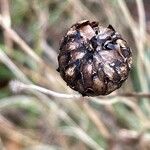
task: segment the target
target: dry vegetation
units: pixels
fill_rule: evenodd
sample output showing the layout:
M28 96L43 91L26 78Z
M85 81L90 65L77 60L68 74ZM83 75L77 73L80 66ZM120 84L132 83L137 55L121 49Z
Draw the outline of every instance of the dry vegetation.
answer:
M0 150L95 150L101 150L105 149L112 150L150 150L150 69L149 71L150 64L150 5L149 0L56 0L0 0ZM89 97L83 98L69 88L60 77L56 70L57 66L57 55L59 48L59 41L69 27L74 23L82 19L97 20L104 26L111 24L121 33L128 42L133 51L133 66L128 79L124 85L110 96L102 97ZM10 91L9 82L12 80L17 80L23 83L15 82ZM14 94L11 90L22 90ZM45 89L32 85L34 84L47 88Z

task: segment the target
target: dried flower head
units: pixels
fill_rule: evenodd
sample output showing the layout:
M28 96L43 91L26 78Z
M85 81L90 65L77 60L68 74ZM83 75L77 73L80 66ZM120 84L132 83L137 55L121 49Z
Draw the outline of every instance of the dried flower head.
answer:
M71 88L79 92L84 96L91 96L106 95L110 93L119 88L122 84L127 78L131 67L132 61L131 51L127 44L127 42L122 38L120 34L116 32L112 26L105 27L99 26L97 22L91 22L84 20L73 25L68 31L61 41L60 50L58 58L59 65L58 70L61 76Z

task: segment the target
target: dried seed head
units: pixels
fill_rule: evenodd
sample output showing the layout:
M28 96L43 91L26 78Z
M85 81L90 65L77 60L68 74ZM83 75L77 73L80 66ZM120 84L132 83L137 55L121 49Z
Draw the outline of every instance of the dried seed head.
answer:
M61 76L71 88L79 92L84 96L91 96L106 95L119 88L122 84L127 78L131 67L132 61L131 51L126 42L121 36L121 35L117 33L111 25L107 27L98 26L98 22L90 22L85 20L75 24L71 27L63 38L61 42L60 48L60 52L58 58L59 66L58 70Z

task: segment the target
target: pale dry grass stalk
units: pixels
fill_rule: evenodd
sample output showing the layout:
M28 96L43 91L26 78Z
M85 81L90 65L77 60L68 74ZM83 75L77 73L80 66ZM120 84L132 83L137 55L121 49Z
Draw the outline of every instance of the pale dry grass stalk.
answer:
M144 45L144 41L146 34L146 18L144 6L143 0L136 0L138 10L139 18L139 23L140 31L143 42Z
M82 96L78 94L74 95L76 94L68 94L56 92L33 84L26 84L20 81L15 80L10 82L10 89L15 92L20 92L28 90L33 90L41 92L47 95L60 98L64 98L72 100L78 100L83 97ZM106 96L100 96L96 98L92 97L86 97L87 100L90 100L98 104L103 105L111 105L115 103L122 101L118 99L112 99L117 97L128 98L144 98L142 97L150 98L150 93L138 93L132 92L134 93L123 93L113 94Z
M64 134L65 132L67 136L68 135L79 138L82 142L84 138L84 142L90 147L92 147L93 150L105 150L94 141L90 138L83 132L81 132L81 130L79 128L69 127L64 128L66 127L63 128Z
M125 20L128 20L128 25L131 30L132 33L134 38L137 49L137 54L138 52L137 59L137 67L139 74L140 75L138 75L142 92L149 92L149 88L145 77L145 70L149 76L150 74L149 70L150 62L147 57L143 56L145 55L144 45L146 41L147 34L146 33L146 29L145 14L144 5L142 0L136 0L137 7L138 9L139 19L139 23L137 24L134 20L124 0L118 0L118 6L122 9L120 9L123 13ZM150 109L150 104L148 100L147 102L147 99L143 99L143 103L145 107L147 112L150 114L149 107ZM148 41L147 44L149 43Z
M51 88L51 86L45 77L44 79L43 76L43 75L38 72L36 71L38 70L31 70L31 69L26 67L26 66L21 65L23 64L17 64L18 68L21 68L23 73L27 76L30 77L30 78L33 82L38 83L42 86L49 88Z
M39 35L39 45L40 47L49 58L52 62L52 63L56 68L57 66L57 54L56 50L55 50L47 43L46 38L46 32L49 26L49 20L48 15L49 17L48 7L45 5L46 6L41 8L38 4L37 1L34 0L33 3L32 7L33 7L37 16L38 20L39 32L38 37Z
M143 4L143 1L141 0L136 0L138 8L139 18L139 24L136 23L133 18L124 0L118 0L119 7L121 8L120 10L122 11L127 23L128 23L128 24L130 28L132 33L133 33L134 39L136 43L136 47L138 48L139 57L142 59L144 66L146 63L146 67L150 63L148 59L144 57L144 46L141 50L141 46L140 48L139 46L139 41L141 41L141 44L140 45L143 46L145 41L146 33L145 16L145 12Z
M75 11L82 19L85 18L92 20L94 20L98 21L98 17L97 19L96 16L84 5L83 4L80 0L75 0L77 1L72 0L68 0L68 4L69 2L73 7Z
M130 99L127 99L127 97L123 97L119 99L119 97L115 96L117 97L111 97L112 99L107 100L109 99L104 100L100 99L100 100L97 98L92 98L91 100L100 105L111 106L112 109L112 105L118 103L122 103L126 105L127 106L132 109L135 114L141 121L142 128L146 128L146 126L150 124L149 118L146 116L136 102L130 97ZM132 98L134 98L133 96Z
M78 138L82 141L88 145L93 149L101 149L101 147L91 138L87 135L85 131L84 131L69 117L64 111L57 107L55 103L52 103L52 112L50 113L54 113L57 114L60 118L61 119L68 123L70 125L65 128L69 128L67 129L72 128L74 128L75 132L76 130L78 134L75 136ZM33 100L33 103L35 98L33 97L22 95L17 95L19 96L14 96L9 98L1 99L1 102L0 103L2 107L0 107L0 108L5 109L3 108L7 107L14 105L12 104L19 103L19 100L20 102L20 103L26 103L28 101L29 103L29 99ZM68 132L72 135L71 131ZM42 108L40 105L38 106ZM20 98L22 100L20 101Z
M145 11L144 7L143 0L136 0L137 7L138 11L139 19L139 39L137 44L138 46L138 50L139 54L138 52L137 62L137 66L141 66L138 69L140 70L141 74L139 77L141 81L142 84L141 85L143 90L145 91L149 91L148 88L149 90L147 83L147 82L144 78L143 80L144 76L144 72L141 68L143 67L141 67L143 64L143 59L145 60L145 64L144 62L145 68L143 69L146 69L149 76L150 74L149 70L147 66L149 66L150 65L150 61L146 58L144 57L145 51L144 52L145 46L143 45L147 42L145 41L146 37L146 24Z
M3 143L1 137L0 140L0 149L2 150L6 150L6 149Z
M41 87L34 85L30 84L30 85L25 84L18 81L12 81L10 84L12 90L16 91L20 92L18 91L35 90L41 92L48 95L60 98L65 98L64 100L68 99L73 100L79 100L80 96L81 95L73 95L58 93ZM111 102L113 101L104 102L106 101L99 100L99 104L100 103L103 105L112 105L113 103L120 102L124 103L125 104L131 108L139 118L142 122L143 127L150 123L148 119L135 102L130 101L132 100L124 99L122 97L122 99L115 101ZM88 115L95 124L102 135L107 139L110 137L109 133L106 128L105 126L100 119L100 118L97 117L96 112L91 108L90 107L86 102L85 104L84 102L83 107L86 111ZM135 96L135 94L129 94L129 96ZM143 96L145 94L143 94L139 96ZM62 99L61 100L62 102Z
M97 112L88 104L88 101L87 103L85 98L85 101L83 97L83 101L82 106L86 112L86 113L92 121L96 126L100 133L104 138L109 139L111 138L111 134L110 133L106 127L101 119L100 112L98 116Z
M1 48L0 50L0 59L13 73L18 79L26 83L29 83L29 80L27 78L20 70L11 60L5 53Z
M14 96L10 96L5 98L1 98L0 101L0 110L3 110L8 107L11 107L17 104L20 104L25 105L23 104L28 105L32 103L32 102L38 105L39 108L41 106L37 104L35 99L37 99L35 97L26 95L12 95Z
M111 105L117 102L121 102L125 104L130 107L134 111L138 118L139 117L142 121L142 123L143 127L150 123L149 122L149 121L145 115L138 106L137 104L129 100L126 99L122 100L124 99L116 100L115 98L115 101L99 100L96 101L102 105ZM22 88L23 91L29 89L33 89L42 92L51 96L53 96L61 98L65 98L65 99L69 98L71 100L79 100L80 95L71 95L63 94L48 90L34 85L26 85L19 82L17 86L15 85L12 86L16 86L17 89ZM100 132L104 137L108 139L110 137L109 133L106 128L103 124L101 120L97 116L93 109L88 106L87 104L83 104L83 106L86 111L86 112L91 119L95 124ZM93 101L94 99L95 98L90 99ZM131 96L130 94L129 96Z
M12 29L6 26L4 22L3 18L0 14L0 24L5 31L7 31L11 39L19 45L25 53L27 53L34 61L38 63L40 69L41 68L42 68L41 72L45 71L44 72L45 76L47 79L47 80L51 80L49 81L54 85L53 88L58 89L58 86L55 86L56 81L61 87L62 89L62 87L66 90L68 90L64 84L64 83L60 77L56 72L53 67L49 64L48 66L47 63L45 63L43 59L42 59L35 53L33 49L29 47L19 35Z
M138 37L138 32L136 27L137 25L133 19L126 4L124 0L117 0L118 4L118 6L122 9L120 9L123 13L125 19L127 23L131 29L131 31L133 34L135 41Z
M150 94L148 91L147 93L141 92L136 93L138 92L131 92L119 93L119 92L116 94L111 94L105 97L108 98L109 100L109 98L113 98L117 96L118 97L123 97L134 98L132 97L139 98L144 98L142 97L146 98L150 98ZM103 96L99 96L99 98L101 98L105 99L106 98Z
M57 104L60 103L56 100L61 100L61 106L68 98L72 102L82 99L80 95L71 94L67 94L64 90L66 86L61 80L56 73L52 67L47 65L44 60L43 60L35 53L33 49L28 46L18 35L14 30L9 27L8 28L3 24L4 20L3 16L0 15L0 25L3 27L4 31L9 32L11 40L15 41L22 49L26 53L40 66L44 67L44 71L46 78L44 79L49 85L51 90L49 90L31 83L26 76L13 62L0 48L0 59L15 75L22 82L15 81L13 86L17 89L22 88L21 90L27 92L36 96L39 100L39 105L43 102L42 106L46 107L46 113L45 114L48 118L50 124L52 116L55 117L56 115L62 120L67 123L67 126L62 129L67 135L74 136L82 141L92 149L103 149L97 142L92 139L88 133L88 131L84 131L66 112L66 108L62 108ZM137 103L144 98L150 99L150 95L149 91L144 90L144 92L138 93L130 92L132 93L120 93L114 94L104 97L103 96L92 98L87 96L85 100L92 101L97 104L102 105L111 106L113 109L113 104L122 103L128 106L142 123L143 128L149 127L149 122L147 117L141 110ZM109 132L103 123L101 119L94 108L91 108L88 104L88 102L85 102L85 106L83 103L84 112L89 118L96 126L98 130L106 140L109 136ZM131 31L133 28L133 35L136 39L138 35L138 30L140 27L140 35L142 35L141 43L145 43L145 26L142 21L144 20L143 15L143 9L141 3L142 1L140 0L140 2L137 0L137 5L139 8L139 14L140 16L139 21L139 25L134 21L130 13L126 9L124 10L130 14L124 14L131 18L127 21L130 25ZM70 0L69 3L74 6L76 2L77 3L75 12L79 11L80 17L94 18L90 16L96 17L92 14L90 10L83 5L80 1L75 1ZM134 138L133 139L138 137L140 131L135 133L130 130L126 130L128 131L118 133L118 137L124 140L130 136ZM42 26L41 22L46 23L47 25L47 20L41 20L47 15L47 11L43 14L42 10L39 20L39 27ZM43 33L46 27L44 25L41 32L42 32L39 38L45 41ZM43 49L48 49L47 45L44 43ZM140 64L141 72L143 71L142 64ZM51 87L56 83L57 83L56 88ZM141 78L141 83L144 85L148 83L144 83ZM55 91L61 91L65 93L55 92ZM143 44L142 45L142 51L144 51ZM9 105L4 103L4 107ZM15 82L20 84L16 85L15 86ZM134 39L138 44L138 40ZM52 98L48 98L49 95ZM134 101L136 97L137 101ZM131 29L131 24L133 25ZM144 60L144 65L146 62ZM36 12L39 13L39 10ZM149 105L146 107L149 108ZM110 17L108 14L108 18ZM60 89L58 90L58 86ZM23 79L22 77L23 74Z
M0 134L2 134L6 136L6 138L11 139L9 140L16 142L14 143L18 143L18 145L22 144L23 145L28 145L28 144L30 145L38 143L34 140L33 140L19 131L13 124L4 117L1 115L0 116Z
M34 52L24 41L25 40L22 40L16 32L5 24L5 21L3 17L2 16L1 14L0 16L0 24L4 30L8 33L10 38L19 45L22 49L23 50L32 58L37 62L40 64L42 64L43 60L36 54Z
M60 118L65 121L68 124L68 129L69 127L69 126L73 126L80 134L78 136L85 144L89 145L92 149L96 149L97 148L102 149L101 146L96 143L88 134L75 123L63 109L62 109L54 102L45 95L38 91L34 90L31 87L30 92L33 94L37 97L39 98L37 102L43 106L45 114L45 116L47 119L49 124L51 124L50 116L50 109L53 108L52 110L56 113L57 112ZM29 83L30 85L31 83L32 82L25 78L25 79L21 77L22 75L24 76L22 72L17 67L9 58L0 48L0 60L13 72L15 76L21 79L21 81L24 81ZM55 93L55 97L56 95L58 93ZM53 93L53 91L50 92Z
M4 22L7 27L11 27L11 20L9 6L9 1L7 0L0 0L0 5L1 11L4 21ZM12 49L13 43L9 36L9 35L5 30L4 32L4 40L5 44L7 47L9 51L9 53L12 53Z
M5 53L1 48L0 50L0 59L9 69L16 77L16 78L25 83L32 84L32 83L21 70L17 67ZM49 98L45 95L39 92L34 91L33 93L40 99L44 100L44 99L48 101L49 101ZM44 107L44 108L48 109L48 108L47 104L43 101L41 101Z
M107 106L112 106L113 104L118 103L121 101L115 97L108 100L105 96L105 98L93 97L94 98L89 98L91 101L99 105L107 105L105 106L109 105ZM87 97L87 99L88 99L88 98Z
M144 56L144 46L143 48L145 41L146 34L145 19L145 15L144 17L145 12L143 4L144 3L140 0L142 2L136 1L137 2L139 17L140 17L139 20L139 24L136 23L133 18L124 0L118 0L118 4L121 9L120 10L122 11L126 21L127 22L129 27L130 27L132 33L135 41L136 42L136 46L138 50L137 53L138 51L138 57L142 60L142 64L147 65L145 66L150 65L150 64L149 60L145 57Z
M145 149L145 145L142 144L145 143L145 144L150 146L150 135L149 133L145 133L145 131L138 132L134 130L121 129L118 134L118 138L122 141L129 142L134 141L132 142L137 141L137 142L140 141L139 144L140 149L144 150L142 149L148 150L146 149ZM146 143L144 142L145 140L146 142Z
M143 113L140 107L135 103L133 99L131 99L135 97L138 101L140 99L138 98L143 98L143 94L143 92L140 93L139 92L137 96L133 91L131 95L131 93L118 93L116 98L111 95L107 96L106 99L107 101L107 98L112 98L111 100L109 100L112 104L119 103L123 103L131 108L135 113L138 118L142 119L143 116L144 123L143 123L144 125L147 124L148 120L147 116ZM118 5L121 9L119 10L123 12L123 15L124 19L122 20L127 20L123 23L126 23L129 28L130 28L137 46L138 48L138 52L139 50L141 54L142 53L143 57L144 60L144 50L143 48L143 52L141 52L141 50L139 47L138 42L139 42L138 38L142 37L139 34L139 26L134 20L132 17L130 12L124 0L118 0ZM103 7L106 12L106 16L108 17L109 22L115 23L116 22L112 19L117 19L119 16L114 17L116 15L111 15L114 14L115 14L115 12L113 8L109 4L109 2L104 1L100 2L102 3L104 7ZM141 75L140 73L141 83L142 87L147 90L143 90L145 93L146 91L148 95L147 96L145 95L144 97L146 98L150 98L149 95L149 91L146 89L148 89L146 79L145 81L144 75L143 66L142 66L145 62L141 63L141 56L140 57L140 62L141 64L138 65L140 70ZM101 104L101 100L100 102L95 98L94 97L94 101L100 104ZM142 25L143 30L144 28L144 22L141 26L140 24L140 29ZM146 102L146 106L148 110L149 106L149 104L148 106ZM106 101L107 105L109 102ZM144 20L143 18L139 20ZM144 45L144 41L143 43L142 47ZM112 106L110 103L110 108ZM145 39L145 36L144 38L141 39ZM145 9L141 10L144 11L144 10ZM142 17L144 16L142 15L141 15ZM129 98L131 98L130 99L126 99ZM113 16L113 18L111 17L112 16ZM145 63L144 65L146 66ZM140 7L142 7L141 5Z
M143 127L148 124L150 123L149 119L147 117L143 112L136 102L135 102L130 99L131 100L123 98L119 100L121 101L121 102L125 104L133 110L133 111L136 115L141 121L141 123Z
M113 14L115 13L113 9L109 4L108 0L102 0L100 1L98 0L99 5L102 5L102 8L105 13L108 20L112 25L115 25L116 16Z
M137 7L139 16L139 22L140 36L138 44L139 48L139 54L137 58L137 66L140 66L139 69L141 73L141 75L139 77L141 81L141 84L143 91L149 91L149 89L146 79L142 79L144 78L144 71L141 69L143 65L142 63L143 59L144 58L145 62L144 61L145 68L144 68L149 76L150 76L149 68L150 64L150 61L146 58L148 57L144 57L144 56L145 52L144 50L145 48L144 44L146 43L146 19L144 5L143 0L136 0ZM148 111L149 113L150 103L145 99L144 103L145 107Z
M65 121L69 126L63 127L62 126L62 130L65 134L66 133L71 136L73 136L79 139L89 146L93 149L97 150L95 149L103 150L103 148L95 141L78 125L73 120L67 113L60 108L56 107L56 105L53 105L53 110L54 108L55 113L57 113L60 118L61 119Z

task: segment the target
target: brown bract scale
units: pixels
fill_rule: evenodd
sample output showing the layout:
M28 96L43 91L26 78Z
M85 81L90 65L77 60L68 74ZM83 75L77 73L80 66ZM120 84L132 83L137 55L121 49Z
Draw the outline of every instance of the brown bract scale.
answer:
M58 70L61 76L71 88L79 92L84 96L91 96L106 95L110 93L119 88L126 79L127 79L132 62L131 51L126 42L121 36L121 35L117 33L111 25L105 27L99 26L97 22L90 22L85 20L75 24L71 27L63 38L60 45L60 50L58 58L59 65Z

